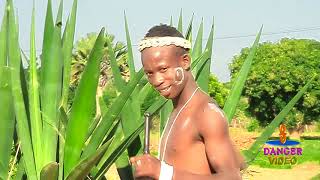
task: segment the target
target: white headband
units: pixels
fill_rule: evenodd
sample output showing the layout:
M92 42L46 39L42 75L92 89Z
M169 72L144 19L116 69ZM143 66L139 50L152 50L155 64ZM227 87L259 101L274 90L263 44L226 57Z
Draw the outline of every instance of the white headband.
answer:
M172 45L178 46L182 47L186 49L190 49L191 47L191 42L185 39L180 37L175 37L167 36L165 37L149 37L142 39L139 43L139 48L138 48L140 52L146 48L151 47L167 46Z

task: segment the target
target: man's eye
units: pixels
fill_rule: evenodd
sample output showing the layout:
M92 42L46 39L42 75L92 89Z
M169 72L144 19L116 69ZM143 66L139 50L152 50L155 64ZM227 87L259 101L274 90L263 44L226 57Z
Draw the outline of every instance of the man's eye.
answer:
M162 72L166 72L168 68L161 68L160 71Z

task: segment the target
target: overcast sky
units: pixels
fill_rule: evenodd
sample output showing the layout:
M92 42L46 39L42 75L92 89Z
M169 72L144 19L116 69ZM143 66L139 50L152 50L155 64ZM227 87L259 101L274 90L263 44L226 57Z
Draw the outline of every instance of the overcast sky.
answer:
M320 39L320 1L302 0L245 0L241 1L221 0L198 0L194 1L180 0L163 0L155 1L139 0L135 1L105 0L78 0L78 6L76 32L75 39L83 37L90 32L98 32L101 27L106 27L108 32L116 36L116 40L125 42L124 21L124 10L126 12L129 23L130 32L133 44L136 45L150 27L162 23L169 23L171 15L175 24L177 25L180 8L183 12L184 29L186 29L193 12L194 14L194 27L198 27L202 17L204 20L204 38L206 41L208 35L213 17L215 21L215 36L211 70L222 81L229 81L229 75L228 65L234 55L238 54L242 48L250 46L253 42L256 35L261 25L264 25L263 34L260 42L269 41L275 42L284 37L297 38ZM15 0L14 4L19 17L20 35L20 43L23 50L29 52L29 39L31 16L32 4L32 0ZM43 0L38 0L36 3L36 16L37 49L41 51L45 14L47 1ZM65 20L71 10L72 0L65 0L64 5L64 18ZM140 55L135 45L135 63L137 68L141 68ZM5 0L0 0L0 17L2 20ZM52 0L55 15L56 14L59 2L59 0ZM196 37L196 28L192 36Z

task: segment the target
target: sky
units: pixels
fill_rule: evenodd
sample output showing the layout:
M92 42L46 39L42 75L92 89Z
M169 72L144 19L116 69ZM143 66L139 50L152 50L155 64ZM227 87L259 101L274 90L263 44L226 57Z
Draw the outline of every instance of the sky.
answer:
M143 37L147 30L153 26L162 23L169 23L172 15L174 25L177 25L180 10L182 10L184 24L183 27L185 32L192 14L194 14L194 22L193 37L195 38L201 19L203 19L204 25L204 40L206 42L209 32L214 17L215 34L212 59L211 70L222 82L226 82L230 80L230 75L227 64L231 63L233 56L239 54L242 48L251 46L261 26L263 25L263 32L260 42L265 42L267 41L276 42L285 37L290 38L299 38L320 40L320 1L310 0L226 0L198 0L194 1L182 0L163 0L159 1L143 0L132 1L118 0L78 0L78 7L75 40L85 37L87 33L94 32L98 32L103 27L107 28L108 33L114 34L117 41L125 42L124 17L126 11L132 43L134 46L134 53L136 69L141 68L140 55L136 45ZM32 0L15 0L14 5L18 15L20 31L20 44L22 49L28 54L29 48L30 27L31 21ZM44 23L47 1L43 0L38 0L35 5L36 11L36 41L37 51L41 52ZM72 4L72 0L64 0L64 20L68 17ZM5 0L0 0L0 18L2 19L4 10ZM60 0L52 0L54 14L56 14Z

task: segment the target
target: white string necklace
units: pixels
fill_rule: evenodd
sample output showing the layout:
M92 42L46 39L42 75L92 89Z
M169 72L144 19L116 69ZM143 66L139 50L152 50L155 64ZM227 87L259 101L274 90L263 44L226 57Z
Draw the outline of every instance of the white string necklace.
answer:
M161 135L160 142L158 150L161 162L162 161L163 161L166 151L166 149L168 138L169 137L173 126L176 120L182 111L193 97L199 88L198 86L194 91L190 97L182 107L177 114L174 119L167 134L166 140L165 141L164 150L162 154L162 159L160 153L162 140L164 133ZM169 118L167 121L163 132L165 132L167 130L167 126L169 121Z

